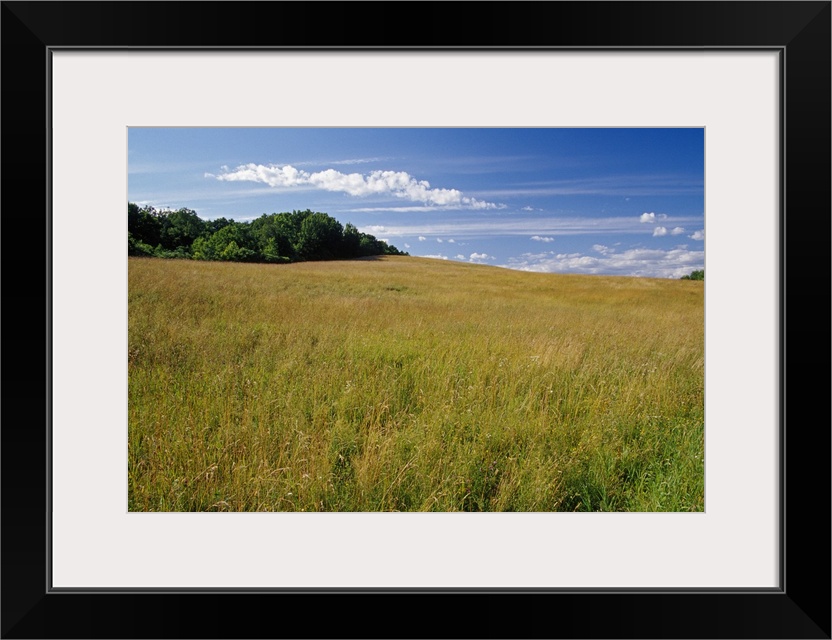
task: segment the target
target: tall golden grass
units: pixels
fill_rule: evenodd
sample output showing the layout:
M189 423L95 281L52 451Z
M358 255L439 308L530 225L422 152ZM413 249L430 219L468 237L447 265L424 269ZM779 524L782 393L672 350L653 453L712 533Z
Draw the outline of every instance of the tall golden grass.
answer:
M135 258L129 261L129 509L133 511L701 511L704 507L704 282L534 273L420 258L392 256L370 260L263 265Z

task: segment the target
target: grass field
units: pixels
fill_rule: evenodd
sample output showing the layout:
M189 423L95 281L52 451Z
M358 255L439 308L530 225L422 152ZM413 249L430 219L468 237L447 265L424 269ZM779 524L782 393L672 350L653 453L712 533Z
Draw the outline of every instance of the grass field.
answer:
M392 256L378 259L269 265L134 258L129 261L129 507L130 511L700 511L704 510L704 282L530 273L422 258Z

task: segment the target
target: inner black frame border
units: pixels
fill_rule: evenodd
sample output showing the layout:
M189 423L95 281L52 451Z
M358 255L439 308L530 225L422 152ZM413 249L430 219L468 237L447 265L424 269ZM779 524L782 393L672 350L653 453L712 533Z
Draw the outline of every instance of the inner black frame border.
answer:
M829 408L830 242L830 2L740 2L334 3L256 2L3 2L0 17L2 56L2 285L5 356L2 360L2 431L0 435L0 598L2 638L197 637L493 637L830 638L830 412ZM50 584L48 554L50 535L49 489L51 285L51 217L51 168L49 91L51 51L62 49L124 50L129 48L176 50L310 49L411 50L737 50L764 49L779 52L781 68L780 364L781 522L780 589L479 589L322 589L54 590ZM318 606L321 613L310 620L304 610ZM365 20L374 11L381 23Z

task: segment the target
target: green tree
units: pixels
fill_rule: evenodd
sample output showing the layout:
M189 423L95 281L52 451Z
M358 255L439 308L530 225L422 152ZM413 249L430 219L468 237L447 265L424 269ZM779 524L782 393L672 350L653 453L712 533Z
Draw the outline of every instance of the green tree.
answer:
M192 254L194 258L202 260L245 261L259 261L261 257L251 236L249 226L244 223L233 222L207 237L196 238L192 246Z
M146 207L140 208L136 203L128 203L128 233L132 235L137 242L143 243L154 247L160 243L162 234L162 225L160 217L157 211L152 207Z
M381 255L385 254L385 250L386 244L376 238L372 235L362 233L360 240L360 255L365 256Z
M250 223L237 222L223 217L208 221L201 220L195 211L185 208L174 211L159 211L151 207L140 207L134 203L128 203L128 255L153 256L163 258L191 258L201 260L245 261L256 262L290 262L296 260L319 260L342 259L375 255L409 255L369 234L360 233L354 224L349 223L344 227L328 214L308 210L265 214Z
M204 233L205 223L197 215L195 211L185 208L165 213L161 219L162 226L161 243L165 249L174 250L182 247L190 254L190 248L193 242Z
M339 222L326 214L317 212L305 217L301 225L297 248L298 255L305 260L329 260L337 257L343 236L343 228Z
M216 260L217 256L212 244L207 237L200 237L195 240L192 246L192 258L199 260Z
M210 235L218 231L224 227L233 224L234 221L221 216L220 218L205 221L203 227L203 235Z
M681 277L681 279L686 280L693 280L704 281L704 270L694 270L691 274L687 275Z
M347 223L344 227L342 245L342 253L341 257L346 258L353 258L361 255L361 235L352 223Z
M130 232L128 232L128 255L133 256L154 256L154 247L145 243L138 239Z
M295 247L298 231L289 214L273 214L269 215L265 214L251 223L251 233L256 243L258 251L267 262L283 262L292 260L295 256Z

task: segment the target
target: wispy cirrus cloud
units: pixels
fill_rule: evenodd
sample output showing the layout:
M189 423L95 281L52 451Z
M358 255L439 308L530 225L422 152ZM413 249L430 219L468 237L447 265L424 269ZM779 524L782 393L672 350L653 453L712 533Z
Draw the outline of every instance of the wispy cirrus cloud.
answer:
M480 210L499 209L502 205L467 196L457 189L433 188L427 180L419 180L404 171L373 171L366 174L356 173L344 173L332 168L314 172L308 172L291 165L259 164L249 163L232 169L224 165L219 174L205 173L205 177L228 182L240 181L262 183L277 188L293 188L301 186L310 186L324 191L339 192L354 196L388 196L421 204L427 207L439 207Z
M401 207L385 206L367 207L347 208L343 209L344 212L353 213L377 213L381 212L388 213L415 213L426 212L449 211L454 211L467 208L476 210L479 207L468 207L457 205L419 205L417 206L409 206ZM493 207L489 207L489 209L505 209L506 205L502 204L498 204Z
M693 195L701 193L703 186L702 179L680 175L656 175L642 176L604 176L585 178L516 183L504 188L480 191L480 195L487 197L579 195L614 195L627 197L651 195L655 196L684 195Z
M183 207L177 205L172 205L166 202L161 202L157 200L138 200L133 203L143 207L151 207L159 211L175 211Z
M531 239L564 236L607 234L632 234L641 235L654 232L652 227L646 228L639 223L638 217L629 216L597 218L585 217L557 217L545 218L511 216L503 218L450 219L402 225L386 224L386 233L392 236L431 236L454 237L458 240L479 236L511 236L522 235ZM702 220L700 216L674 216L673 220L690 227L701 224ZM545 244L547 240L534 240Z
M314 163L318 165L349 165L364 164L376 162L388 161L393 158L387 157L370 157L368 158L354 158L322 162ZM302 163L305 164L313 164L311 163Z

